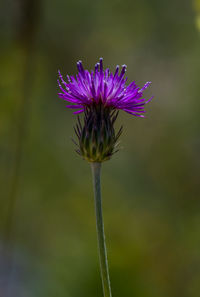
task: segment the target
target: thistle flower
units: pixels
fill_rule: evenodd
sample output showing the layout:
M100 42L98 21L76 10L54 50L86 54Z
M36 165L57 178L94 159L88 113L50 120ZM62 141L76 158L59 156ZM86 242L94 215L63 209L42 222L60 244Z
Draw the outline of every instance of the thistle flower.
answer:
M140 89L134 81L127 86L126 85L127 78L124 78L126 70L126 65L122 65L121 73L119 73L119 66L117 66L114 74L107 68L104 72L103 67L103 60L101 57L100 60L95 66L95 70L90 72L84 69L81 61L77 62L78 73L75 78L74 76L67 76L68 82L65 82L59 70L59 78L58 83L61 91L58 95L63 99L74 104L65 106L72 109L78 109L73 114L83 113L87 107L98 105L103 105L104 109L117 110L123 110L135 116L144 117L145 110L144 109L145 104L149 102L152 98L148 100L143 98L143 92L152 82L148 82Z
M145 112L144 107L152 98L148 100L143 98L143 91L150 86L150 82L147 82L141 89L133 82L126 86L127 78L124 78L126 69L126 65L122 66L121 74L119 71L119 66L116 67L115 74L111 73L109 69L103 70L103 58L95 66L95 70L90 72L84 69L80 60L77 64L78 70L76 77L72 76L67 76L68 83L63 78L60 72L58 83L61 91L59 94L60 98L72 103L66 107L77 110L73 114L84 113L83 125L79 118L75 128L75 132L78 138L78 144L75 142L78 147L77 152L85 159L91 163L94 191L96 218L100 265L104 297L112 297L109 275L103 220L101 197L101 185L100 181L101 163L109 159L117 149L117 141L122 131L122 126L115 134L114 124L117 118L119 109L136 116L143 117Z
M76 77L67 75L68 82L64 81L63 77L59 70L59 77L58 82L61 92L58 93L59 97L73 104L67 105L66 107L77 110L73 114L79 114L84 112L84 124L82 125L79 119L75 128L75 132L78 138L78 144L74 141L78 145L77 153L90 162L102 162L108 160L117 150L117 141L122 131L122 126L116 134L113 126L117 118L118 112L116 111L122 110L135 116L139 117L143 117L145 112L144 107L152 98L148 100L143 98L143 92L152 83L148 82L141 88L139 88L134 81L126 86L127 78L124 78L126 70L126 65L122 65L121 73L119 73L119 66L117 66L114 74L107 68L104 72L103 67L103 60L101 57L100 60L95 66L95 70L90 72L84 69L81 61L77 62L78 73Z

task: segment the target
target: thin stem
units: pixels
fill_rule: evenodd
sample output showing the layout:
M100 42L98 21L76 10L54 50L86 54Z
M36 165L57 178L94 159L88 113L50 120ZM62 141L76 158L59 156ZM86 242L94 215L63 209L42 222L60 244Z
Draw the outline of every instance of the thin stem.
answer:
M93 180L94 194L95 202L96 220L96 224L98 241L98 245L100 264L102 282L104 294L104 297L112 297L111 290L109 275L106 246L105 241L105 239L104 228L102 210L101 193L101 184L100 180L101 168L101 163L91 163L92 174Z

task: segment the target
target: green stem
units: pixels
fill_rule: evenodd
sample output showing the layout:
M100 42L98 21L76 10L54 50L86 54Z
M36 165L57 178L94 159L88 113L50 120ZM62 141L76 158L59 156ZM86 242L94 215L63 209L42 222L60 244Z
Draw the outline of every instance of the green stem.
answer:
M93 162L95 163L91 163L92 174L93 180L94 194L95 202L96 220L96 224L98 241L98 245L100 264L102 282L104 294L104 297L112 297L111 290L109 275L106 246L105 241L105 239L104 228L102 210L101 195L101 184L100 180L101 168L101 163L97 163Z

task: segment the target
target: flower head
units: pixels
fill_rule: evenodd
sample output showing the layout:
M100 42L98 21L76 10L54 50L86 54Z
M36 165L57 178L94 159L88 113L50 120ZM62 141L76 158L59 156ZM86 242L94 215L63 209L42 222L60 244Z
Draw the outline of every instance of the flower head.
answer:
M145 104L152 99L147 100L143 98L143 91L151 84L148 81L141 89L133 82L128 85L126 85L127 78L124 78L126 69L126 65L123 65L120 74L119 71L119 66L117 66L114 75L109 69L103 70L103 58L95 65L95 70L90 72L84 69L80 60L77 64L78 70L76 77L72 76L67 76L67 83L63 78L60 72L58 83L61 91L59 95L61 98L71 103L73 103L66 107L77 110L73 114L78 114L84 112L83 125L78 117L78 122L74 128L78 139L78 143L74 142L78 146L77 153L81 155L84 159L90 162L102 162L108 160L117 150L117 141L122 132L122 126L117 133L115 133L114 124L117 118L119 110L123 110L135 116L144 117L145 110L144 109Z
M107 68L104 72L103 67L103 59L100 57L99 63L95 64L95 70L90 72L84 69L81 61L77 62L78 73L76 77L72 76L67 76L67 83L63 78L59 70L59 78L58 83L61 91L58 95L63 99L73 104L71 105L67 105L67 108L76 109L75 114L84 112L88 107L96 105L102 105L105 109L107 108L111 110L123 110L135 116L144 117L145 110L144 109L145 104L149 102L152 98L148 100L143 98L143 92L152 82L148 82L141 88L139 88L134 81L128 85L126 85L127 78L124 78L126 70L126 65L122 65L121 74L119 71L119 66L117 66L114 74Z

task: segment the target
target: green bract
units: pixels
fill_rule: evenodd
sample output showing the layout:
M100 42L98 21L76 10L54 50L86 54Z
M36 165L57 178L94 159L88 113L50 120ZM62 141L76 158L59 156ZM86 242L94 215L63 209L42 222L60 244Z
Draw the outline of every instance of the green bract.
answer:
M119 130L116 135L114 128L114 124L118 116L118 112L112 110L111 108L103 106L102 104L94 105L87 107L84 113L84 121L83 126L78 117L78 122L75 128L75 131L79 141L78 146L77 152L86 160L90 162L103 162L110 159L113 154L118 151L117 149L117 141L122 132L122 126Z

